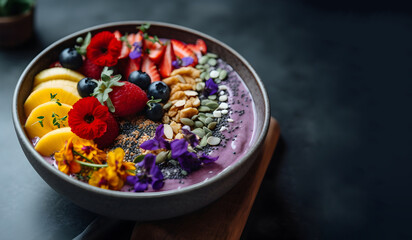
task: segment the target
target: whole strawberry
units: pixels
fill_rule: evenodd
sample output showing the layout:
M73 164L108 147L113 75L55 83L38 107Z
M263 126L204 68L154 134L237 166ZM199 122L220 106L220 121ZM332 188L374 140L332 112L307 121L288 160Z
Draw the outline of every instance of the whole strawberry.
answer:
M107 129L105 133L100 137L99 138L95 138L94 141L98 146L99 149L103 149L109 147L114 141L119 134L119 128L118 124L116 120L112 114L109 114L109 116L106 122L107 124Z
M124 85L119 87L114 87L112 92L109 93L109 97L115 109L114 114L119 117L123 117L135 114L139 112L144 109L148 100L146 93L142 89L136 85L132 83L128 82L124 82L123 81Z
M143 110L148 100L145 92L139 87L129 82L120 81L121 75L112 76L113 71L105 67L101 75L101 81L97 81L98 85L94 90L93 95L98 99L100 103L105 104L114 115L118 117L123 117L135 114Z

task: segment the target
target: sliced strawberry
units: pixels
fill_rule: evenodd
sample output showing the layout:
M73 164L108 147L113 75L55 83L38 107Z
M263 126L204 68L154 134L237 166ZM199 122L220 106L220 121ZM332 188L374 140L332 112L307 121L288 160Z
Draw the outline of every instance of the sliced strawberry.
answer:
M125 58L129 55L130 51L131 50L126 42L122 41L122 47L120 55L118 58L121 59ZM113 33L116 38L120 41L121 41L121 39L122 35L121 35L120 31L117 30Z
M161 80L160 75L154 62L147 56L143 56L142 65L142 72L146 72L150 77L152 82L159 81Z
M126 58L119 62L118 67L119 65L119 70L123 77L122 79L126 81L128 78L131 72L140 70L141 69L141 65L142 59L140 56L139 58L135 59Z
M171 43L169 42L167 42L165 52L161 62L160 63L159 67L159 71L162 77L165 78L169 76L173 69L172 63L175 59L175 56L173 51L173 47Z
M57 61L53 62L53 63L49 65L49 68L59 67L63 67L62 66L59 61Z
M197 56L199 56L207 53L207 47L205 42L201 39L197 39L196 44L187 44L187 47L191 50L196 53Z
M193 62L190 66L194 66L197 65L198 61L198 60L194 52L187 47L184 43L178 40L174 39L172 39L171 42L172 43L175 56L182 59L182 58L187 57L192 57L194 61Z
M163 56L165 50L165 46L159 41L161 40L154 42L154 37L150 36L149 35L148 39L144 39L144 52L148 52L148 55L151 60L155 63L159 63L161 60Z

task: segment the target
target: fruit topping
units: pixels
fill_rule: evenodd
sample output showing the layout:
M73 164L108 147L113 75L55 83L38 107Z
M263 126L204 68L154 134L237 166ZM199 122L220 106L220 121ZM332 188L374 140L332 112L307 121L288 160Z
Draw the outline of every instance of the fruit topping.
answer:
M143 110L148 100L145 92L141 88L136 85L126 81L120 81L121 75L112 76L113 72L106 67L103 69L102 76L102 81L99 81L97 86L94 91L93 95L98 99L100 103L105 104L109 108L110 112L114 113L118 117L123 117L135 114Z
M206 54L207 52L207 47L205 42L201 39L197 39L196 44L187 44L187 47L195 53L196 53L197 56Z
M34 87L38 85L43 82L50 81L48 80L63 79L73 81L77 83L79 81L86 76L80 73L66 68L59 67L55 67L53 68L49 68L42 71L35 76L34 79L33 85Z
M101 66L94 64L91 60L86 58L83 63L82 67L78 70L81 72L86 76L90 78L98 80L99 78L100 80L100 76L103 69L103 66Z
M173 51L173 47L171 43L169 42L167 42L165 52L162 61L160 62L159 69L160 75L164 78L165 78L169 76L173 69L172 62L175 61L175 57L176 58Z
M35 146L35 150L44 156L49 156L63 148L68 139L72 138L77 139L79 138L72 132L70 127L63 127L51 131L46 134L42 137L39 140Z
M147 103L146 116L147 118L153 121L159 121L162 119L163 115L164 112L163 107L159 102L162 100L160 99L152 99L154 100L149 100Z
M160 81L156 82L152 82L149 86L147 91L147 95L149 99L161 99L162 102L167 102L170 96L170 90L168 86L164 82Z
M172 39L171 42L173 46L174 53L176 57L182 59L186 57L190 57L194 59L193 60L192 64L189 65L191 66L195 66L198 62L197 58L193 51L188 48L185 43L175 39Z
M138 86L143 90L147 90L149 86L151 83L151 79L149 75L147 73L139 71L134 71L129 75L128 80L128 81Z
M59 61L62 66L69 69L76 70L80 68L82 66L83 62L82 56L78 53L74 47L70 48L67 48L62 51L59 56Z
M97 143L98 147L101 149L103 149L109 147L113 142L119 134L119 127L117 122L113 115L109 113L109 116L106 121L107 127L107 129L105 133L100 137L94 139L94 142Z
M84 98L87 97L91 96L98 84L91 78L89 77L85 77L87 78L84 78L77 83L77 90L80 96Z
M165 46L163 44L157 37L158 36L148 36L146 32L144 35L144 52L146 52L147 53L150 60L157 64L158 63L159 63L163 56L165 50Z
M142 71L147 73L150 77L152 82L159 81L161 80L160 75L158 71L157 67L153 61L148 57L147 56L143 56L142 69Z

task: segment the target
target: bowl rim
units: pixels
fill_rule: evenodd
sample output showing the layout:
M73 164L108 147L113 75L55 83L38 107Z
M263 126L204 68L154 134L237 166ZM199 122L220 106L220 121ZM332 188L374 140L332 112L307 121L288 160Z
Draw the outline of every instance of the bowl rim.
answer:
M54 42L39 53L27 66L19 78L18 82L14 91L12 105L12 114L14 127L20 139L20 143L25 145L27 149L30 153L44 168L48 169L50 173L55 175L62 180L74 185L84 190L97 194L106 195L110 197L121 198L143 198L166 197L194 191L204 187L229 176L234 171L242 167L243 163L257 151L265 139L269 125L270 117L270 105L266 90L260 78L251 66L242 56L229 46L213 37L190 28L174 24L156 21L146 21L134 20L132 21L122 21L112 22L93 26L75 32ZM227 167L216 175L206 180L187 186L177 189L153 192L125 192L102 189L77 180L68 176L51 165L35 150L31 142L26 135L18 115L17 105L19 92L25 77L36 62L40 58L45 54L63 42L79 35L105 28L130 25L140 25L146 23L162 27L166 27L198 35L203 38L215 43L223 47L240 60L240 61L254 77L263 96L265 106L264 117L262 132L255 141L256 143L252 145L249 151L245 153L242 157Z

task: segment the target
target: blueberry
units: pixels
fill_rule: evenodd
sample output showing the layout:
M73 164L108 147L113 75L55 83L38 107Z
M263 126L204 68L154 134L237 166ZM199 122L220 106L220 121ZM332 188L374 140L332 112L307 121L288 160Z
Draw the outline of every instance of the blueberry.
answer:
M164 111L163 113L163 108L161 104L154 102L149 102L148 105L148 107L146 111L146 117L151 120L154 121L161 121Z
M80 80L77 85L77 90L80 96L83 97L87 97L91 96L91 95L96 87L97 87L97 83L93 81L92 80L94 79L90 78L87 77Z
M128 80L128 81L138 86L143 90L147 90L151 82L151 78L150 77L147 73L139 71L134 71L129 75Z
M76 70L80 68L82 66L83 62L82 56L77 52L75 48L66 48L60 53L59 57L59 61L61 65L65 68L70 68L68 69Z
M149 99L156 99L160 99L163 101L161 102L165 102L169 99L170 95L170 91L169 87L163 82L161 81L158 81L151 83L148 88L147 93Z

